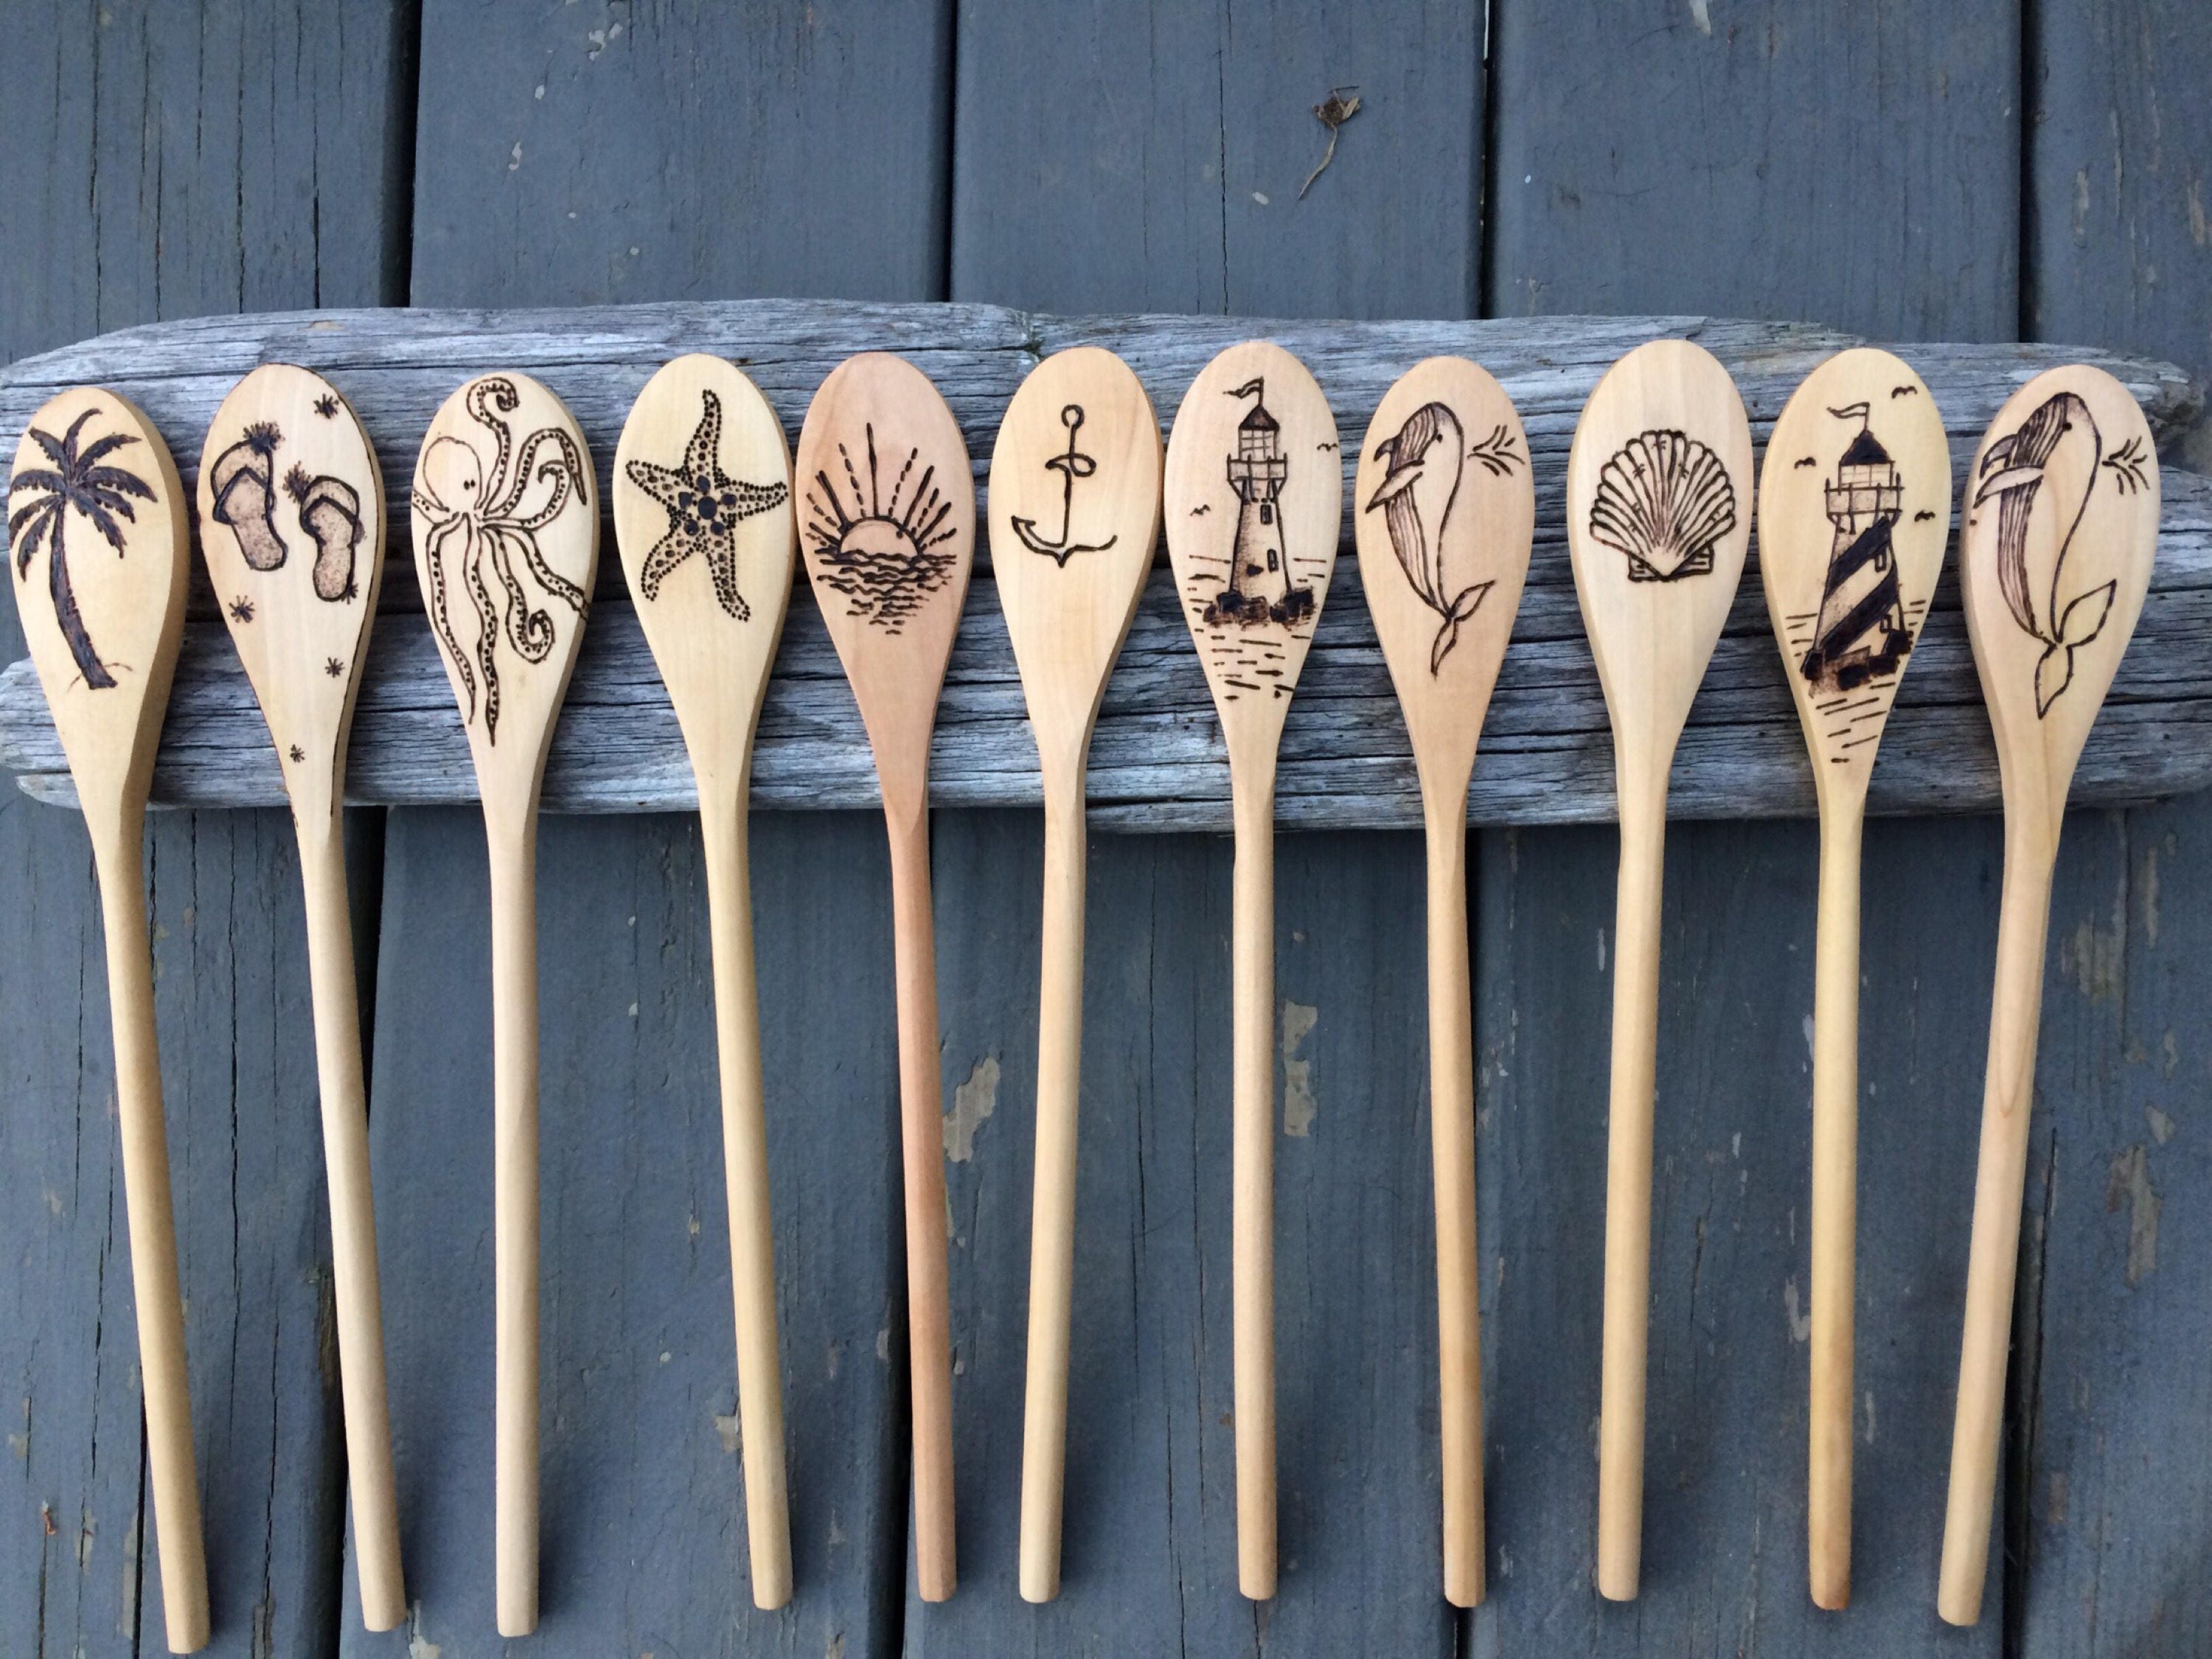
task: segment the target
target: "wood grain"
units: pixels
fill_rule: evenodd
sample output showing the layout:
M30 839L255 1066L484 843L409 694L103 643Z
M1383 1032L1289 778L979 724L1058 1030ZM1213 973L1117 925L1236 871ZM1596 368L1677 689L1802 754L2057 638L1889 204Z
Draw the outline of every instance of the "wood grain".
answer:
M155 1017L155 993L143 860L146 795L179 645L189 564L189 514L174 466L159 434L131 404L101 388L65 391L38 411L17 448L9 488L10 586L20 625L82 801L100 891L146 1429L148 1474L160 1538L164 1622L172 1652L197 1651L211 1636L206 1562L196 1465L167 1125Z
M1604 722L1567 577L1559 491L1574 412L1612 356L1656 333L1693 334L1732 370L1761 432L1805 374L1850 337L1797 326L1638 319L1542 319L1489 323L1279 325L1271 332L1324 369L1347 439L1404 365L1437 350L1465 352L1491 367L1525 416L1538 486L1538 530L1527 599L1499 679L1468 804L1475 823L1602 822L1613 811ZM535 362L576 412L594 454L609 455L636 390L678 341L740 357L791 431L811 390L850 344L884 339L924 355L973 446L987 444L1035 344L1101 343L1125 356L1161 406L1235 331L1212 319L1054 319L978 307L904 307L763 301L489 314L480 319L520 368ZM453 313L420 312L369 314L218 319L129 332L14 366L0 381L0 423L20 423L21 399L63 368L135 386L195 477L198 438L222 391L264 353L324 368L357 407L390 471L453 380L437 363L481 362L485 343ZM2141 631L2075 788L2081 802L2153 799L2211 778L2199 689L2211 679L2212 506L2198 482L2176 475L2166 481L2166 546ZM1228 778L1164 574L1155 574L1102 708L1091 764L1091 822L1111 829L1225 829ZM1316 635L1307 696L1286 728L1279 778L1279 817L1295 827L1414 825L1422 820L1418 777L1362 605L1333 606ZM548 767L545 802L554 811L690 810L697 801L678 732L626 606L605 594ZM1698 713L1684 738L1670 807L1680 817L1810 815L1812 780L1759 604L1747 594L1733 611ZM433 804L471 799L471 771L421 624L397 613L420 603L396 562L357 718L349 786L361 800ZM1997 799L1997 773L1951 583L1942 584L1869 799L1873 813L1989 810ZM842 694L818 613L802 605L792 616L755 749L754 799L762 806L872 807L879 800L861 726ZM1019 726L1019 684L985 584L979 581L957 644L932 751L932 799L941 805L1036 805L1042 787ZM222 681L210 620L190 629L154 795L156 804L276 804L283 795L243 681ZM2052 348L1912 346L1906 354L1944 412L1956 465L2016 384L2068 355ZM63 798L62 767L25 682L0 677L0 756L43 798ZM2130 386L2158 434L2189 416L2194 396L2178 370L2088 352Z
M527 1635L537 1626L539 1587L539 1031L536 886L537 828L544 762L584 629L599 557L599 498L574 421L556 396L527 375L502 373L471 380L446 398L422 439L409 491L418 586L428 599L433 634L464 723L483 810L490 875L496 1354L496 1589L498 1628L504 1637Z
M2068 367L2036 377L2001 410L1978 451L1961 496L1961 580L1972 640L1999 746L2006 800L2004 879L1938 1609L1949 1623L1970 1626L1979 1618L1996 1496L2048 924L2057 852L2071 778L2142 607L2158 544L2160 491L2140 411L2106 375Z
M367 1124L366 1079L347 883L343 806L347 744L384 568L386 514L380 471L356 417L326 380L289 365L266 365L246 377L222 403L203 450L220 459L199 477L200 546L223 619L265 720L292 808L303 885L325 1165L331 1218L333 1280L361 1615L370 1631L392 1630L404 1616L405 1604L386 1399L383 1330Z
M975 546L975 499L968 453L949 407L926 374L893 353L867 352L847 360L829 375L810 404L795 462L803 560L869 740L890 838L900 1064L900 1119L907 1241L916 1582L925 1601L949 1600L956 1587L951 1341L934 927L930 882L928 787L932 727L969 580Z
M773 413L751 382L726 360L691 354L665 365L641 393L617 449L612 510L624 572L641 602L637 614L676 711L698 786L708 880L741 1426L753 1600L764 1610L782 1607L793 1595L784 1425L749 858L749 783L753 735L789 599L795 546L789 454Z
M1354 481L1360 568L1371 618L1405 718L1422 790L1427 858L1427 940L1430 1099L1437 1261L1444 1597L1456 1607L1479 1605L1486 1585L1479 1273L1475 1213L1475 1084L1467 902L1467 793L1483 724L1522 596L1534 528L1534 495L1525 434L1513 405L1487 372L1462 358L1430 358L1407 372L1376 409Z
M1020 1589L1028 1601L1049 1601L1060 1590L1064 1510L1069 1354L1073 1302L1086 862L1084 775L1097 712L1136 610L1159 533L1163 454L1157 415L1135 376L1110 352L1079 347L1046 361L1024 380L1000 426L990 465L989 518L1007 629L1044 778L1046 800L1038 1028L1036 1152L1022 1478Z
M1814 1605L1831 1611L1847 1605L1850 1595L1856 1245L1860 862L1866 795L1885 725L1935 592L1949 533L1949 465L1940 415L1925 386L1907 365L1890 354L1863 347L1839 354L1808 375L1778 421L1759 477L1760 568L1770 617L1813 764L1821 829L1813 1036L1811 1237L1808 1492L1808 1580Z

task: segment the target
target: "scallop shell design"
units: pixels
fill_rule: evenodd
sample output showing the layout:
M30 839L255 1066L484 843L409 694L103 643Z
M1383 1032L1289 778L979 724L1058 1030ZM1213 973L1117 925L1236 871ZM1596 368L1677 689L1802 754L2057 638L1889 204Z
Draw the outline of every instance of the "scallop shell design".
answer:
M1589 532L1598 542L1625 555L1631 580L1669 581L1712 570L1714 544L1736 526L1735 492L1723 461L1707 446L1679 430L1655 429L1640 433L1624 445L1603 466L1590 515Z

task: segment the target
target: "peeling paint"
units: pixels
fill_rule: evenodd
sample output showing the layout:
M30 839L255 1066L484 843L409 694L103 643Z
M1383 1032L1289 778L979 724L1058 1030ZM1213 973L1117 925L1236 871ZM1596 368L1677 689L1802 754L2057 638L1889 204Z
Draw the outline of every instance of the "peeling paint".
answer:
M1802 1307L1799 1289L1793 1275L1785 1281L1783 1298L1792 1342L1802 1344L1808 1341L1811 1329L1810 1312Z
M2157 945L2160 924L2159 850L2154 843L2145 850L2139 882L2142 896L2142 915L2147 945L2154 949Z
M726 1454L735 1455L740 1451L742 1444L738 1415L734 1411L730 1413L710 1413L712 1422L720 1441L722 1449Z
M2100 927L2094 918L2085 917L2060 946L2060 969L2093 1004L2117 1000L2124 983L2125 931L2124 886L2117 898L2108 927Z
M1286 1000L1282 1004L1280 1047L1285 1074L1283 1133L1290 1137L1308 1138L1317 1114L1317 1103L1312 1088L1310 1058L1297 1058L1297 1052L1318 1022L1316 1007Z
M2147 1152L2139 1143L2113 1158L2110 1169L2105 1201L2106 1213L2116 1213L2124 1207L2130 1218L2125 1275L2130 1289L2157 1268L2157 1240L2161 1199L2148 1178Z
M952 1163L968 1163L973 1158L976 1134L982 1123L994 1115L1001 1070L997 1056L988 1054L975 1064L966 1081L957 1087L951 1109L942 1116L944 1154Z
M2164 1146L2170 1140L2175 1132L2176 1125L2173 1117L2156 1107L2145 1107L2146 1121L2157 1144Z

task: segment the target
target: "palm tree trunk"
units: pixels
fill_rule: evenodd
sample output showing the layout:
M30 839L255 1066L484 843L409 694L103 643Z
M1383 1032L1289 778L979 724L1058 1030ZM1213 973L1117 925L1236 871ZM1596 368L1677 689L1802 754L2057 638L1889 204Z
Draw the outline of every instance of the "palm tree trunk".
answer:
M63 535L66 517L66 507L56 514L49 556L50 590L59 626L88 689L112 688L117 683L100 659L85 627L68 573Z

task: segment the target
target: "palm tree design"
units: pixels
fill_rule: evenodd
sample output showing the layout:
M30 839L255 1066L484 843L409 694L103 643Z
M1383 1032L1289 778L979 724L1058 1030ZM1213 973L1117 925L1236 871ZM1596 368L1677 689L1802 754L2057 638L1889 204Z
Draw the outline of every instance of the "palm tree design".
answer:
M89 409L75 419L60 441L34 427L28 432L54 463L52 467L16 471L11 483L9 532L15 544L18 579L27 579L31 559L43 542L49 553L49 587L58 624L88 689L107 689L118 683L101 659L86 629L70 578L64 536L69 509L75 508L122 557L125 552L120 520L136 521L131 498L154 501L155 492L138 476L123 468L103 464L110 454L138 439L122 432L101 436L79 449L80 434L97 410ZM16 496L29 491L34 497L21 507L13 506Z

